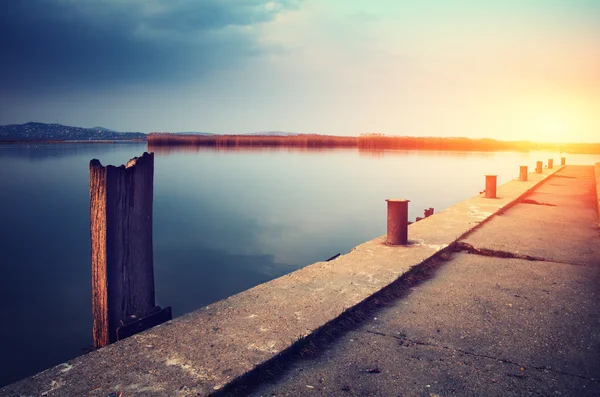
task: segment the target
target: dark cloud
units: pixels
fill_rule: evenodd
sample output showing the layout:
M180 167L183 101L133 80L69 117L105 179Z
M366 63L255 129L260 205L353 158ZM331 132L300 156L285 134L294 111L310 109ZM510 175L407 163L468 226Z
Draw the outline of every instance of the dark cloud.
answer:
M278 12L297 6L296 1L266 3L258 0L172 0L168 1L102 0L0 0L0 90L61 90L77 88L95 88L127 83L160 83L192 78L210 69L235 64L252 54L265 50L257 41L251 26L273 19Z

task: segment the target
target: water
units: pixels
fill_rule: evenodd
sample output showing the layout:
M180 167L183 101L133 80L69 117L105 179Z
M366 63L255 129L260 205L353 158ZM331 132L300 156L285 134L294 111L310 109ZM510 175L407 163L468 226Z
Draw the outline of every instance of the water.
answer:
M479 193L484 187L484 173L496 173L500 184L516 177L519 165L534 167L535 160L553 158L559 163L558 153L362 152L354 150L304 151L294 150L217 151L203 150L158 152L155 157L154 238L155 277L157 305L172 306L175 317L338 253L345 253L358 244L384 234L386 227L386 198L410 198L410 219L422 215L423 209L433 207L438 211ZM147 150L145 144L122 144L0 145L0 359L0 386L78 356L92 343L91 286L89 220L89 161L96 157L104 164L119 165ZM591 164L600 159L590 155L568 155L568 163Z

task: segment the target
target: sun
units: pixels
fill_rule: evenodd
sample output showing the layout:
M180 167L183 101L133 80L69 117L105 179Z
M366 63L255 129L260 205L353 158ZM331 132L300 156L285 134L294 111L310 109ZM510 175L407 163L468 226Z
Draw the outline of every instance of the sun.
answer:
M566 96L562 97L549 95L545 96L524 96L510 104L510 111L505 113L513 129L514 136L520 136L522 139L540 143L567 143L580 142L597 124L598 117L596 108L593 103L583 98Z
M533 141L543 143L565 143L574 141L577 134L577 126L562 112L560 114L558 110L553 113L547 109L543 112L537 112L537 114L530 114L529 117L525 117L522 125L528 133L526 135L531 136Z

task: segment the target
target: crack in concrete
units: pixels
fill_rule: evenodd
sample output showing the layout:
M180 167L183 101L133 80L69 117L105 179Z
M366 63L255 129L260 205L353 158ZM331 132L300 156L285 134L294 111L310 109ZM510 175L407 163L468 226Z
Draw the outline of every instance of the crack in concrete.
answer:
M475 357L494 360L511 365L517 366L521 368L532 368L540 372L547 371L556 374L574 377L589 381L595 383L600 384L600 380L599 380L581 375L553 369L547 366L539 366L522 364L505 358L501 358L483 354L468 351L447 346L410 339L405 336L392 335L377 331L367 330L365 332L380 336L393 338L400 341L403 346L411 347L411 345L417 345L456 352Z
M523 259L531 261L550 261L544 258L521 254L514 253L505 251L494 250L485 248L477 248L472 245L468 243L459 241L455 243L455 248L459 251L465 251L469 253L474 254L493 257L504 258Z
M573 179L577 179L577 177L564 175L558 174L556 172L553 176L553 177L564 178Z
M548 206L558 206L555 204L545 203L539 202L535 200L531 199L523 199L519 202L525 204L530 204Z

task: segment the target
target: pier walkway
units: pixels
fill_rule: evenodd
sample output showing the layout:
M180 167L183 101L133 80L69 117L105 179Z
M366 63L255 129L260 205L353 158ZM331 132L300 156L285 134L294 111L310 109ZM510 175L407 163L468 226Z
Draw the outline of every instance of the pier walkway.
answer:
M253 395L274 396L550 396L600 396L600 239L593 166L567 166L513 206L460 240L445 262L437 265L431 278L411 288L407 295L374 312L370 318L307 359L293 363L274 380L247 391Z
M475 196L409 226L408 246L387 246L383 235L330 262L319 262L183 316L0 389L0 396L203 396L214 395L315 396L438 396L527 395L600 396L600 245L596 188L600 167L568 166L529 174L528 181L514 180L498 187L496 199Z

